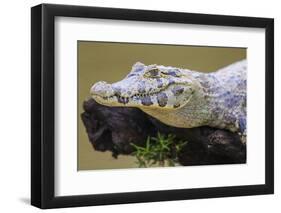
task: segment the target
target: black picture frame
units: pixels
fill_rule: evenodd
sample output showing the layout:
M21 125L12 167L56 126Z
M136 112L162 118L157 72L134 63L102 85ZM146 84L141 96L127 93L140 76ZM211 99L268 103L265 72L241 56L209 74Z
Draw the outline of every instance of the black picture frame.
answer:
M274 83L274 20L270 18L264 18L233 16L200 14L156 11L123 9L119 9L96 7L55 5L51 4L42 4L31 8L31 102L31 204L43 209L50 208L70 207L112 204L147 202L189 199L206 198L268 194L274 193ZM63 196L56 197L54 194L55 184L54 156L55 110L54 60L55 58L54 49L54 24L55 18L60 16L67 17L94 18L138 21L172 23L194 24L207 25L230 26L258 28L264 28L266 33L266 38L265 59L266 63L265 68L266 76L265 80L266 90L266 108L265 167L265 184L257 185L229 186L222 187L152 191L121 193Z

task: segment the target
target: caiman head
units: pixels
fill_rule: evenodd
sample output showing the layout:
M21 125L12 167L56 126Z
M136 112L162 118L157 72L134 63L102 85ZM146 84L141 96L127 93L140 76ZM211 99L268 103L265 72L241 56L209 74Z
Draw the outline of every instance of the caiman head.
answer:
M90 91L92 97L100 104L108 106L113 106L136 107L144 110L148 108L152 109L154 108L172 110L178 109L186 105L192 98L199 86L191 75L184 70L172 67L167 67L159 65L149 65L147 66L139 62L135 63L132 68L132 69L128 75L122 80L113 84L109 84L103 81L98 82L93 85Z

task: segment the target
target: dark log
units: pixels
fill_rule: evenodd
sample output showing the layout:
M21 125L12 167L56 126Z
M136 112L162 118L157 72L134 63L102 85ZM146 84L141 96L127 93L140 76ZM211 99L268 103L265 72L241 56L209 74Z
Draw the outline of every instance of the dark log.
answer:
M82 120L86 129L89 139L92 144L94 149L98 151L111 151L114 157L116 157L120 154L128 155L133 152L133 147L129 144L133 143L140 146L144 145L147 136L155 136L159 132L163 134L171 133L175 135L177 140L186 140L188 142L179 155L179 163L182 165L197 165L220 164L246 163L246 145L241 143L240 138L237 134L224 130L208 127L207 126L189 129L173 127L166 125L136 108L118 107L108 107L99 104L92 99L89 100L84 102L83 107L85 111L81 115Z

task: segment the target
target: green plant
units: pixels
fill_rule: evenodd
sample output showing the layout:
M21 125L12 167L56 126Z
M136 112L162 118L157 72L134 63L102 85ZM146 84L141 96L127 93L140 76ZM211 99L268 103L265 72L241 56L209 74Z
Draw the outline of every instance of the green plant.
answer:
M176 136L171 134L165 135L158 132L156 137L152 137L148 136L146 140L146 142L144 146L139 146L135 144L131 143L135 150L132 154L132 155L136 157L138 166L141 167L149 167L154 165L163 166L175 166L175 163L179 162L178 161L178 155L182 148L186 145L187 141L181 141L175 140Z

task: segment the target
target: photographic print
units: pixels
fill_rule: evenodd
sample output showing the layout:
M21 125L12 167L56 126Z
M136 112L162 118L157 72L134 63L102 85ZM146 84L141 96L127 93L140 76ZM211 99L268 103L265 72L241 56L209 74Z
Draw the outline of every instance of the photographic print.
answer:
M247 126L247 109L246 105L247 95L247 49L242 47L223 47L153 44L128 43L89 41L78 41L77 46L78 54L78 66L77 70L78 86L78 170L87 170L162 167L208 165L227 164L241 164L246 163Z
M257 17L235 16L159 11L49 4L41 4L31 8L31 200L31 204L42 209L98 205L147 202L270 194L274 193L274 19Z

